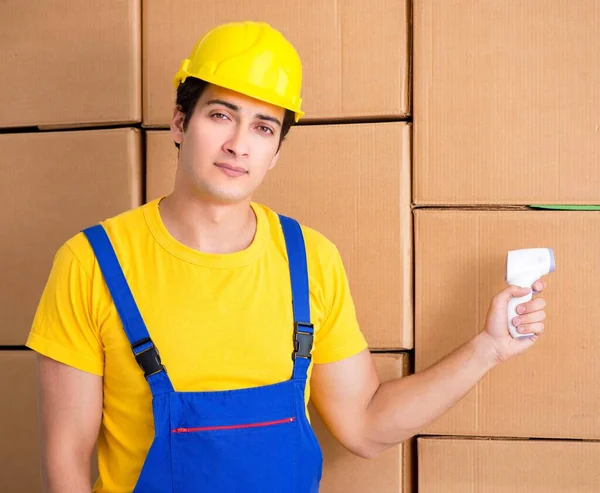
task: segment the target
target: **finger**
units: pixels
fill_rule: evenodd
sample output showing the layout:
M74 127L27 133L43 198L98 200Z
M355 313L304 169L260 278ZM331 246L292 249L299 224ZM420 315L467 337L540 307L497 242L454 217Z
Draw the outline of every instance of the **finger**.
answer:
M504 306L508 305L511 298L517 298L522 297L526 295L532 291L528 288L523 288L514 285L510 285L493 297L492 301L492 305L496 307Z
M545 290L547 286L547 284L541 279L540 279L536 281L533 286L533 293L536 294L541 292Z
M521 325L531 324L544 321L546 317L546 313L542 310L540 310L521 316L515 317L512 322L515 327Z
M540 335L544 332L545 327L544 323L540 322L531 324L524 325L520 325L517 329L519 333L531 333L539 336Z
M516 310L519 315L522 315L544 309L546 305L545 299L540 297L532 300L526 303L521 304L517 306Z

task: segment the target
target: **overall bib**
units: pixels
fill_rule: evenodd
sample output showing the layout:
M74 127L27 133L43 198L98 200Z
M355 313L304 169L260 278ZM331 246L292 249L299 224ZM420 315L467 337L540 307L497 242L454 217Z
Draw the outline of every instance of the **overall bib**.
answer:
M83 231L92 247L132 348L133 354L144 373L151 390L155 435L133 493L318 493L322 470L322 451L305 414L305 387L310 360L314 329L310 317L307 263L304 240L299 224L291 218L280 216L288 257L292 294L294 350L292 354L293 372L290 379L279 383L252 388L224 391L176 392L147 330L106 232L99 223Z

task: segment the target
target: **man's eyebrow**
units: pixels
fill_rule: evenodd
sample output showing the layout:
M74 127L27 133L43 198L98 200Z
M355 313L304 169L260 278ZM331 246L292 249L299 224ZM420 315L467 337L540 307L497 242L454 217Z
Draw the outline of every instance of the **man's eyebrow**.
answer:
M219 99L214 99L207 101L206 105L222 105L234 111L238 112L240 108L236 105L227 101Z
M268 115L260 114L256 114L255 116L256 118L261 120L273 122L274 123L281 127L282 125L280 120L274 117Z
M212 99L208 101L207 100L206 105L221 105L226 107L232 110L239 113L240 107L234 104L224 100L220 99ZM266 121L269 121L274 123L281 127L282 125L281 121L277 118L268 115L262 114L256 114L255 118Z

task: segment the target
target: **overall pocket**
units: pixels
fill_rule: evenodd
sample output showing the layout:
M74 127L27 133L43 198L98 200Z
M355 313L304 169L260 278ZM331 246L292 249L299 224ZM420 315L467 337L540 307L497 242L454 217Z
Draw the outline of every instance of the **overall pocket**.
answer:
M213 431L231 430L263 427L289 423L295 421L295 417L293 417L283 419L274 421L258 422L236 425L226 425L210 426L191 428L177 428L170 431L173 433L191 433Z
M277 419L263 420L251 420L243 423L237 422L215 425L208 424L195 427L176 428L171 431L171 446L173 470L173 484L175 493L205 492L210 493L278 493L294 491L296 482L296 467L297 417L291 416Z

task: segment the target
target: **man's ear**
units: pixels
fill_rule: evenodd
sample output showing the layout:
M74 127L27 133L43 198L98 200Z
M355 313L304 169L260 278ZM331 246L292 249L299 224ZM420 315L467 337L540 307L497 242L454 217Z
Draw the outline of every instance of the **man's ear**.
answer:
M170 126L172 137L175 143L181 144L183 140L184 135L183 122L184 124L185 114L181 110L180 106L176 105L173 110L173 117Z
M278 150L274 157L273 157L269 166L268 169L269 170L273 169L277 163L279 159L280 154L280 150Z

